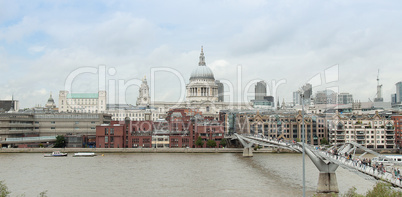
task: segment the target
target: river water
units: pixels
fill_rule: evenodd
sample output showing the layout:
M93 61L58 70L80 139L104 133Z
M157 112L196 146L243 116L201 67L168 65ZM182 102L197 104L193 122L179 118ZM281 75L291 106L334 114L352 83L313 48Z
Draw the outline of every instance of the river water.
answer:
M36 196L41 192L47 190L47 196L302 196L302 155L286 153L266 153L254 154L254 157L246 158L240 153L204 154L198 153L193 154L187 153L139 153L107 154L90 158L78 158L70 156L62 158L55 158L43 157L43 154L29 153L16 153L12 154L4 153L0 155L0 180L4 181L11 192L11 196L25 195L30 196ZM353 186L357 187L357 192L364 193L373 187L375 182L371 180L367 180L340 167L336 171L340 192L344 193ZM310 196L314 195L318 179L318 171L308 157L306 157L306 194Z

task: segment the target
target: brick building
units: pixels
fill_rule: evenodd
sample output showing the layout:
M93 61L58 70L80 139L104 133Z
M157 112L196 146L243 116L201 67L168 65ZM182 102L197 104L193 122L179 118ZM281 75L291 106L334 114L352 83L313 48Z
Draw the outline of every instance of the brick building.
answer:
M180 109L174 109L169 111L165 120L152 121L148 119L141 121L131 121L127 117L125 121L113 121L109 124L100 125L96 127L96 143L98 148L152 148L150 147L159 148L184 148L186 147L195 148L195 142L199 136L205 141L204 146L206 148L206 141L210 140L214 140L219 148L220 141L224 138L224 128L222 122L201 116L203 114L197 110L185 108Z
M391 117L394 122L395 134L395 143L397 147L397 148L401 148L402 146L402 115L394 115Z

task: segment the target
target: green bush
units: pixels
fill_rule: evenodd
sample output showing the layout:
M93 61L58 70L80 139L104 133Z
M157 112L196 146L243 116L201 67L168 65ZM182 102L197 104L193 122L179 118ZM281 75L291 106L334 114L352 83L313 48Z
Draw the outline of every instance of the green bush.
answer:
M402 196L402 192L401 191L397 191L392 188L391 184L386 183L382 182L377 182L377 183L373 188L372 190L367 191L365 195L360 194L356 193L356 188L354 187L351 188L344 194L340 196L344 197L400 197Z
M4 181L0 181L0 197L8 197L11 192L9 191L7 186L5 185ZM39 195L39 197L47 197L46 192L47 194L47 190L42 192ZM25 196L25 194L21 194L23 195L17 195L20 196Z
M216 142L213 140L208 140L207 143L207 147L214 148L212 147L216 147Z
M10 192L11 193L8 189L8 187L2 182L4 181L0 181L0 197L5 197L9 196Z

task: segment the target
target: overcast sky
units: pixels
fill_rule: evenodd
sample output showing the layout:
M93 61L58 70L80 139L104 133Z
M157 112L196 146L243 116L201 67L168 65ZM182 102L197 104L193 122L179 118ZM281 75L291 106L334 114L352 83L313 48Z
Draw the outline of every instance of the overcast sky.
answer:
M316 76L314 91L336 87L339 91L352 93L355 99L363 101L373 100L376 94L377 73L380 68L380 81L383 86L383 96L385 101L390 101L390 94L395 93L395 83L402 80L402 22L402 3L398 1L275 1L251 0L155 1L16 1L0 0L0 99L10 99L13 93L22 108L45 104L51 92L58 103L58 92L64 89L67 78L76 70L91 67L97 71L104 64L106 71L106 91L115 83L117 89L123 89L118 80L128 84L135 84L145 76L155 84L154 98L159 101L174 101L178 99L182 88L179 78L172 72L159 72L151 79L151 69L164 69L178 71L187 84L192 70L198 66L198 60L201 46L203 46L207 64L213 71L216 79L232 83L236 92L233 99L237 100L239 79L238 68L241 69L241 94L243 99L244 92L253 92L254 88L251 84L256 80L265 80L272 90L272 84L282 81L275 92L267 93L287 102L292 102L292 92ZM71 92L98 92L98 74L85 73L79 75L72 80ZM133 85L125 89L126 103L135 104L139 88ZM330 74L325 75L326 69L330 69Z

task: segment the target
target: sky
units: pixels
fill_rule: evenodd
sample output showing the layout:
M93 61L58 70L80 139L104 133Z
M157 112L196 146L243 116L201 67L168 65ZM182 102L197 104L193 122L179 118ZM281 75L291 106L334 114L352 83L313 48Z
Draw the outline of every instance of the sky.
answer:
M395 83L402 81L401 69L402 57L402 3L398 1L342 0L334 1L304 0L296 1L232 0L168 1L139 0L127 1L73 1L14 1L0 0L0 99L11 99L12 95L20 102L20 108L29 108L38 105L44 106L51 92L58 105L58 91L67 89L74 93L107 91L109 103L122 103L135 104L140 82L145 76L150 86L153 100L162 101L179 101L192 72L198 65L200 51L203 46L207 66L214 72L215 79L223 81L227 92L226 100L237 101L251 99L255 83L263 79L268 85L268 94L287 102L292 102L292 92L298 90L307 82L313 83L313 92L330 89L353 94L354 100L368 101L376 96L378 69L384 101L390 101L390 95L395 93Z

